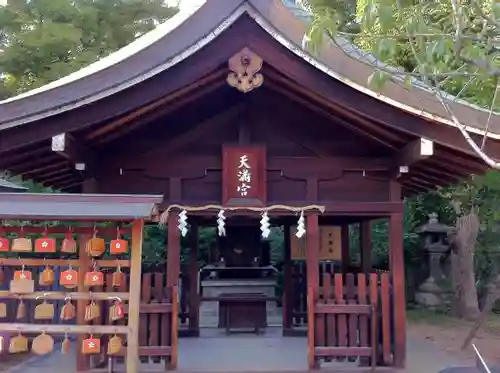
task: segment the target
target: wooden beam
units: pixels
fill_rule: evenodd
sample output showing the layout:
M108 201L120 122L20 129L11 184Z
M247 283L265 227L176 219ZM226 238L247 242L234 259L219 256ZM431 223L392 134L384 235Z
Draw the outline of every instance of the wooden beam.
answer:
M82 142L74 138L71 134L65 133L60 134L52 137L52 143L51 147L52 151L68 160L75 165L75 169L88 172L90 168L92 168L95 163L95 153Z
M319 362L316 358L314 351L316 340L315 336L316 320L314 316L314 304L316 304L319 291L319 247L320 243L319 230L319 222L318 215L314 214L306 217L306 254L307 276L307 283L308 287L307 300L308 306L307 310L308 314L308 365L310 370L317 369L319 368Z
M47 178L56 177L61 176L61 174L67 174L70 170L71 172L71 167L68 166L70 165L65 165L65 166L59 169L49 171L40 173L37 175L35 179L40 180L47 180Z
M21 259L15 258L0 258L0 264L3 266L20 266L38 267L55 266L65 266L80 267L80 260L53 259L25 258ZM129 260L117 260L113 259L111 260L95 260L94 262L98 268L117 268L115 267L126 268L131 266ZM41 233L44 232L28 228L39 228L37 227L26 227L26 230L23 230L24 233L32 233L34 232ZM88 299L93 298L95 293L89 298L89 293L78 293L80 294L78 299ZM72 294L65 291L65 294L73 298ZM0 294L4 295L10 293L1 291ZM67 228L63 231L58 230L62 233L67 233ZM102 236L103 234L101 229L99 229L99 235ZM53 294L49 292L43 292L43 294ZM55 233L52 230L48 230L49 233ZM76 232L86 232L81 229ZM114 237L116 237L116 228L115 230ZM110 293L101 293L105 295ZM9 230L1 230L9 232ZM0 298L4 298L1 295Z
M11 152L7 152L0 157L0 169L13 169L18 168L30 161L34 158L44 158L43 153L49 153L50 149L48 147L42 145L35 148L28 148L21 151Z
M146 107L147 110L138 109L137 111L127 116L110 123L103 131L98 130L94 133L87 135L88 138L95 138L95 139L95 143L101 145L123 136L142 126L152 122L159 118L164 117L185 106L203 97L208 95L220 87L225 84L225 79L220 79L209 85L201 88L168 104L164 104L165 100L160 100L151 105ZM99 136L96 139L96 134Z
M276 84L271 80L266 81L266 86L277 92L282 94L310 109L359 134L369 138L381 144L390 148L394 148L394 143L402 142L401 136L389 129L384 128L358 115L356 115L340 107L336 107L330 113L331 105L327 105L327 100L323 99L316 95L313 97L307 92L294 90L294 88L287 79L278 75L270 70L265 73L282 84ZM301 97L295 92L299 92L304 95ZM313 103L309 100L312 98L317 103ZM325 104L322 108L318 103ZM351 124L358 123L358 125Z
M393 308L395 337L394 346L394 367L401 369L405 368L406 354L406 310L405 287L405 269L403 243L403 213L390 214L389 223L389 255L390 269L392 276Z
M172 211L168 215L167 232L167 286L172 287L176 285L178 281L180 272L181 239L179 229L177 228L178 222L178 217L176 212Z
M200 300L198 292L194 284L196 284L198 280L198 263L199 241L199 228L197 222L192 222L188 233L189 237L189 247L190 251L189 258L189 278L190 284L193 284L190 290L189 295L189 329L197 336L199 336L199 320Z
M282 310L283 314L282 318L283 326L283 332L285 335L285 331L293 329L293 303L292 294L294 290L293 288L292 268L291 249L291 228L290 224L284 224L284 239L283 243L284 249L284 266L283 271L284 275L283 288L283 305Z
M66 174L62 174L48 178L41 178L41 180L42 184L47 185L54 185L54 184L66 182L70 180L72 181L76 178L75 177L72 173L64 173Z
M372 272L372 223L369 219L368 221L364 221L360 223L360 237L361 265L363 273L367 274Z
M80 260L80 264L78 270L78 283L77 292L83 292L88 291L88 289L84 283L85 273L91 270L91 261L86 249L88 240L92 237L92 233L87 234L80 234L78 237L78 244L79 242L78 252ZM84 300L80 300L76 302L76 323L79 325L83 325L87 322L85 317L88 301ZM90 360L89 356L82 354L79 348L77 354L76 371L85 371L90 369ZM85 338L85 335L78 335L77 340L78 346L81 346Z
M54 189L61 190L67 190L74 187L84 184L84 180L76 181L72 180L64 183L59 184L55 184L51 187Z
M295 133L292 128L295 127L291 125L286 130L275 125L271 122L266 121L263 123L256 123L257 128L264 134L276 135L284 138L288 140L309 152L310 152L319 158L331 158L331 154L328 153L325 149L321 149L318 145L314 140L307 139L304 135Z
M51 334L55 333L62 334L66 333L73 334L123 334L127 335L129 331L128 326L118 325L64 325L42 324L7 323L0 323L0 331L13 332L36 333L45 332Z
M26 294L22 294L22 299L33 300L37 299L42 300L63 300L68 297L74 300L109 300L116 297L124 301L129 299L130 293L124 292L82 292L58 292L50 291L48 292L37 292ZM12 293L9 291L0 291L0 299L19 299L20 295Z
M59 169L65 165L65 161L63 160L53 160L49 162L45 162L37 167L33 169L29 169L25 171L20 172L16 172L12 171L15 175L22 176L24 177L22 178L29 179L36 178L37 174L43 171L45 171L55 169Z
M396 156L395 166L410 166L422 160L424 160L430 157L434 154L434 141L424 138L419 138L407 144L402 150L400 150Z
M392 213L400 213L404 212L404 205L402 201L380 202L351 202L331 200L321 200L313 201L303 200L297 201L281 200L275 201L268 201L268 206L275 204L298 207L298 208L310 205L318 205L324 207L325 210L324 215L333 214L348 216L373 217L387 216ZM167 225L171 226L172 232L169 228L169 233L176 235L180 234L177 228L177 214L179 210L171 210L169 214L169 219L173 219ZM183 203L187 206L196 206L217 205L221 202L213 201L204 201L184 200ZM243 209L240 211L232 211L226 210L226 216L232 216L241 214L242 210L246 216L260 216L260 212L253 212L249 210ZM290 216L290 211L277 209L268 211L269 215L273 217L286 216ZM194 216L202 216L207 214L207 210L202 211L189 211L187 215ZM164 208L178 201L164 200L161 206ZM317 214L316 210L304 211L305 215ZM168 249L171 250L171 247L179 238L173 238L174 241L170 243ZM214 214L219 210L213 209Z
M203 78L195 80L196 82L181 89L169 95L157 100L134 111L130 114L110 123L87 135L85 139L91 140L103 137L112 131L149 112L167 104L175 108L179 107L174 103L178 100L183 101L182 97L194 91L199 90L203 86L214 82L220 81L225 83L225 80L219 79L228 72L224 69L215 71ZM105 142L108 138L107 136Z
M351 265L350 248L350 228L349 224L346 224L341 226L341 260L342 272L345 273L347 272L350 265Z
M130 294L128 314L128 326L129 330L127 344L126 368L126 372L131 373L138 373L139 367L139 330L140 310L141 284L141 267L143 232L144 224L143 220L137 220L133 222L132 231L131 259L130 276L130 286L129 290Z

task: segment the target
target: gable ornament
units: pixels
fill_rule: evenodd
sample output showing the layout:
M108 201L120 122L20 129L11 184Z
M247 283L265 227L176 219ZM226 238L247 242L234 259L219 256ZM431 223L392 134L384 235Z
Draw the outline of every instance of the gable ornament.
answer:
M240 92L245 93L249 92L259 87L263 84L264 78L260 71L262 67L263 61L257 54L253 53L250 49L245 47L229 59L228 66L231 71L229 73L226 80L229 85L239 90Z

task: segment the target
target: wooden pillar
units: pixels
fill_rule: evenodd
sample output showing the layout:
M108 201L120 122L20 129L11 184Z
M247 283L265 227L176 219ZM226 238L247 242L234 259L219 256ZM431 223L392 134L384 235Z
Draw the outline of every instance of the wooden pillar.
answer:
M371 273L372 269L372 226L371 221L363 221L360 225L360 238L361 260L361 265L363 273Z
M78 251L80 265L78 269L78 284L77 291L85 293L89 290L84 284L85 273L91 271L91 260L86 250L87 241L91 238L91 234L83 234L78 237L79 248ZM82 354L80 346L82 346L83 340L88 336L84 334L79 334L77 337L77 352L76 371L86 371L90 370L90 356ZM85 311L89 301L83 300L78 300L76 305L77 309L77 325L86 325L87 323L85 319Z
M170 287L177 285L180 272L180 259L181 249L180 232L177 226L178 224L178 216L172 210L169 213L167 224L168 233L167 244L167 286Z
M342 268L342 272L345 273L347 272L349 268L351 263L350 252L350 237L349 226L350 225L346 224L341 226L341 252Z
M307 237L306 250L307 276L308 294L307 293L308 307L308 361L309 369L318 369L318 363L315 354L315 317L314 313L319 291L319 246L320 242L319 231L319 220L317 214L307 216L307 222L306 233Z
M199 305L198 282L198 254L199 228L197 222L191 225L189 233L189 245L190 249L189 266L189 330L191 335L195 336L199 336Z
M177 363L178 359L177 355L178 349L178 318L178 297L177 290L178 280L180 273L180 263L181 245L180 232L177 226L178 224L178 217L176 213L170 210L168 217L167 224L167 287L172 295L170 298L172 302L171 333L171 352L170 361L167 362L166 367L169 370L173 370L177 369Z
M143 232L144 224L143 220L135 220L132 226L132 232L130 278L129 290L130 296L128 304L128 327L129 329L127 343L126 368L126 373L138 373L139 369L139 329L141 290L142 243L143 241Z
M291 247L290 236L291 230L290 224L284 224L284 255L283 278L283 287L282 306L283 314L282 320L283 324L282 325L283 329L282 331L284 335L293 328L293 301L292 297L293 291L292 267L291 258Z
M91 270L91 260L86 250L87 241L92 237L90 234L83 234L78 237L78 242L79 246L78 253L80 264L78 271L78 277L79 281L77 289L78 292L87 292L88 288L84 284L84 280L85 274ZM77 341L78 345L77 352L76 371L86 371L90 370L90 356L82 354L80 347L87 336L84 334L79 334L77 337ZM78 300L76 303L76 321L78 325L86 325L85 316L85 310L89 301L83 300ZM97 181L93 178L87 178L82 185L82 193L96 193L97 189Z
M398 368L404 368L406 356L406 313L405 282L404 255L403 246L403 213L399 213L390 215L389 222L389 228L390 268L392 280L393 306L393 327L396 332L394 335L395 339L394 344L394 365Z
M406 309L405 286L404 249L403 245L404 233L403 205L400 213L394 213L389 216L389 254L391 277L392 279L393 323L394 337L394 366L397 368L404 368L406 363ZM390 193L391 201L403 203L401 199L401 185L393 180L390 186Z

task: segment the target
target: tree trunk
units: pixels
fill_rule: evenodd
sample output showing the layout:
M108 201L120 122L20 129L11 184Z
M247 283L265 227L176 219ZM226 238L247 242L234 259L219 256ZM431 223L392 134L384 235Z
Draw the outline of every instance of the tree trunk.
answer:
M474 269L474 248L479 230L479 219L475 213L471 212L470 214L459 217L456 224L455 251L452 255L451 261L452 267L452 278L454 282L455 293L454 306L454 314L459 317L469 320L475 320L479 314L479 309Z

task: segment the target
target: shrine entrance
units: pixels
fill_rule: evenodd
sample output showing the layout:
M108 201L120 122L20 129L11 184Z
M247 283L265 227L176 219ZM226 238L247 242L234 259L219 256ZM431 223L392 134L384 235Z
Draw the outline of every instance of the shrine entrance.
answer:
M310 368L345 369L374 365L392 365L394 360L393 303L390 271L379 271L372 267L371 226L374 220L370 217L326 216L314 208L309 210L304 206L304 218L299 211L294 215L282 208L273 210L272 206L248 211L244 208L224 208L183 206L167 213L173 226L167 247L176 249L172 241L179 239L182 234L181 219L186 223L186 238L189 259L182 267L185 271L180 273L181 309L191 310L185 323L180 323L180 335L186 337L179 340L178 369L182 371L201 370L221 371L234 369L255 370L305 370ZM199 255L200 232L210 226L218 238L204 255ZM262 238L266 229L270 230L269 236ZM353 234L359 241L350 242ZM313 281L311 276L317 276L316 287ZM189 359L196 352L197 359ZM310 253L316 254L316 262ZM182 307L183 297L187 305ZM187 285L192 280L194 287ZM296 233L303 230L303 236Z

